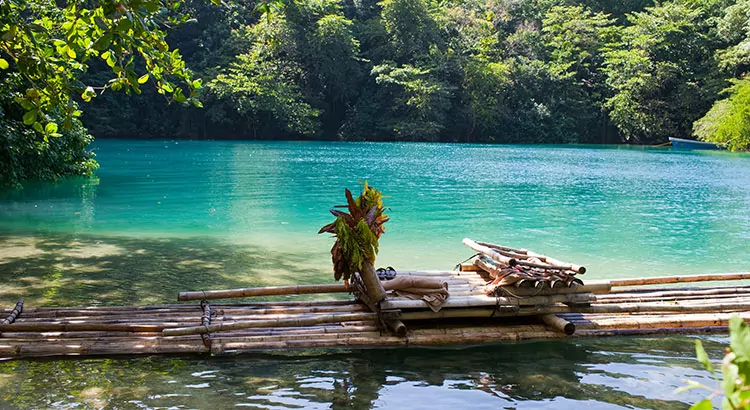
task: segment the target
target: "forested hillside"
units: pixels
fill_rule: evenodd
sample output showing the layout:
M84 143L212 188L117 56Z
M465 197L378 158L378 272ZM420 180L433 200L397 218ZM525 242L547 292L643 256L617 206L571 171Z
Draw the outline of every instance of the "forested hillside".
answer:
M165 104L162 96L150 90L135 98L110 92L85 107L84 123L96 137L181 138L215 139L226 138L281 139L286 138L524 143L662 143L670 136L691 137L694 122L704 116L734 78L741 78L750 62L748 1L713 0L631 1L495 0L301 0L280 2L266 14L258 13L252 0L236 0L219 7L202 0L190 0L186 5L196 21L172 31L167 39L203 81L202 109ZM715 136L732 100L726 98L698 131L707 137ZM732 89L747 94L747 87L737 83Z

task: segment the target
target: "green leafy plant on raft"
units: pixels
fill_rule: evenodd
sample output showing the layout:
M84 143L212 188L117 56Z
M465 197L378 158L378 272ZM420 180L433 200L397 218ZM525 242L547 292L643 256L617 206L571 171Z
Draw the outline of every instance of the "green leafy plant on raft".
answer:
M729 326L730 332L730 347L726 349L726 354L721 364L722 378L716 378L717 386L713 388L695 381L688 380L685 387L678 389L679 392L697 388L705 389L711 392L707 398L691 406L690 410L712 410L712 399L723 395L722 404L723 409L727 410L746 409L750 410L750 328L740 316L734 315L730 320ZM715 377L715 370L706 353L700 340L696 340L696 350L697 358Z
M374 270L374 265L379 245L379 238L384 232L384 224L390 219L385 212L382 200L382 192L371 187L365 182L362 193L355 199L349 189L345 190L348 205L339 207L348 209L348 213L335 209L329 211L336 217L335 221L322 227L318 233L332 233L336 239L331 250L335 279L348 281L355 272L359 272L367 289L368 297L375 303L379 302L386 295Z

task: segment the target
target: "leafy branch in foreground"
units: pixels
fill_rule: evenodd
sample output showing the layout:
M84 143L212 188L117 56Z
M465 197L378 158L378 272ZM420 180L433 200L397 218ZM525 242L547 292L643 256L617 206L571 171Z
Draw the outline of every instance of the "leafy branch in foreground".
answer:
M712 399L723 395L722 406L724 410L750 409L750 328L740 316L734 315L730 320L729 326L730 332L730 345L721 364L722 379L717 378L714 367L710 361L700 340L696 340L696 352L697 358L716 380L717 385L714 389L698 382L687 380L687 386L678 389L678 391L685 391L696 388L707 389L710 393L708 397L692 406L691 410L709 410L713 408Z
M5 0L0 3L0 75L20 74L25 83L25 89L15 95L13 100L23 108L22 122L46 137L60 137L59 126L53 117L61 118L63 128L68 129L73 126L72 119L81 115L72 96L80 94L81 99L88 102L106 89L140 93L142 85L150 81L170 101L200 106L195 93L201 86L200 80L194 80L177 50L169 50L164 29L187 21L187 16L175 17L183 0L136 0L87 2L71 0L63 7L51 0ZM106 84L88 85L81 82L80 77L88 68L93 59L99 59L111 69L113 76Z

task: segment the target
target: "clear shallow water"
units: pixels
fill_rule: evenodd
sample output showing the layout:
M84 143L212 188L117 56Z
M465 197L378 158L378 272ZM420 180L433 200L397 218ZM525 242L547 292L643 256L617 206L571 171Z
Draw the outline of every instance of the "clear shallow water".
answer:
M30 305L170 303L181 290L330 282L329 238L315 233L332 218L326 211L343 200L343 186L355 190L364 179L388 194L391 218L377 264L406 268L450 268L473 253L460 243L466 237L528 248L589 267L586 278L599 278L750 270L750 155L593 147L483 146L471 145L278 142L99 141L96 146L101 167L95 179L31 185L20 191L0 191L0 304L8 307L21 297ZM492 408L569 408L592 403L661 409L701 395L671 395L682 377L705 374L695 369L691 339L669 339L670 349L643 347L644 338L616 342L502 345L481 350L409 351L395 355L375 352L307 359L257 359L225 360L167 359L28 361L0 364L1 407L14 403L10 393L22 379L38 387L51 374L67 376L51 390L54 397L32 388L20 392L38 407L69 407L86 402L79 392L107 381L107 401L119 407L212 407L208 404L225 396L222 408L252 404L258 408L327 407L339 396L327 391L348 378L348 366L363 367L365 389L377 391L377 398L364 401L378 407L419 407L440 396L450 409L465 401ZM305 382L244 386L269 361L267 379L316 380L311 391ZM564 377L533 358L541 349L558 366L577 369ZM215 370L229 381L204 385L191 374ZM489 390L476 380L484 372L499 380ZM505 384L518 385L526 394L503 393ZM554 380L568 380L565 389L551 387ZM492 367L477 358L490 354ZM664 379L656 389L648 379ZM395 375L384 382L378 372ZM431 381L434 374L444 378L440 384ZM398 359L414 364L404 370ZM238 393L260 397L249 401Z

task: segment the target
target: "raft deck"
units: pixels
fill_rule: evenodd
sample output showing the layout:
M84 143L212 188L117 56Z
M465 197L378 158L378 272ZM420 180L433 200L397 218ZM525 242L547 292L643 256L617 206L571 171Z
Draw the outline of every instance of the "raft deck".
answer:
M655 287L638 284L661 283L652 279L627 279L619 281L589 281L582 287L556 291L545 295L532 290L519 291L522 295L493 297L485 294L486 277L483 272L431 271L411 271L398 274L442 279L448 283L450 296L439 312L432 312L424 301L391 296L384 303L384 309L406 324L405 334L400 335L385 329L379 316L357 300L288 301L281 302L173 304L157 306L38 308L21 306L0 310L0 358L14 358L64 355L219 354L287 349L400 347L490 343L506 341L635 335L692 334L726 332L730 317L736 313L746 320L750 317L750 286L741 282L701 287ZM750 273L685 276L687 282L710 280L750 279ZM202 333L183 334L186 329L203 328ZM331 292L337 292L337 285L331 285Z

